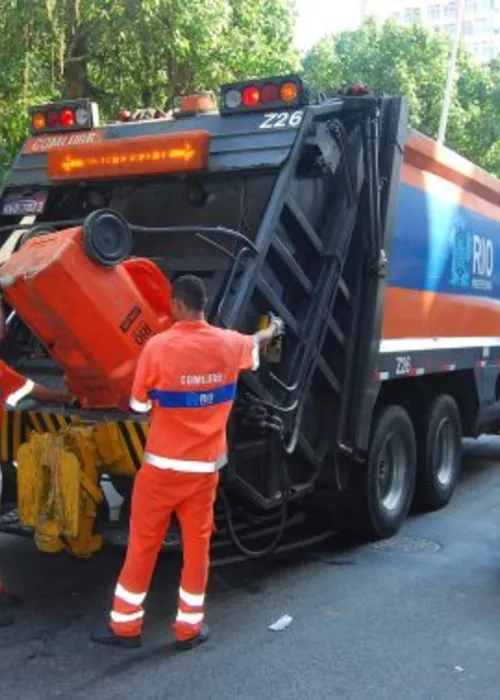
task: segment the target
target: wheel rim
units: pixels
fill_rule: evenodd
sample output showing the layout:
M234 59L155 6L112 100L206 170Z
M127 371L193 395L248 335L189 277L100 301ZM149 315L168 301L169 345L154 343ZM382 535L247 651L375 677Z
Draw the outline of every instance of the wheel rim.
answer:
M439 424L435 436L433 448L433 463L435 466L435 471L437 480L442 487L448 487L453 477L455 456L455 436L453 426L449 418L444 417Z
M406 452L404 442L401 436L396 433L388 435L380 454L377 466L379 499L381 504L387 511L391 512L399 509L401 503L404 497L406 478Z
M87 217L84 223L83 241L85 249L90 258L102 265L113 266L123 262L130 255L132 244L131 232L127 222L119 213L112 210L101 209L94 212Z
M121 221L110 215L103 215L96 223L95 235L93 241L96 251L106 259L114 259L121 246L123 238L123 226Z

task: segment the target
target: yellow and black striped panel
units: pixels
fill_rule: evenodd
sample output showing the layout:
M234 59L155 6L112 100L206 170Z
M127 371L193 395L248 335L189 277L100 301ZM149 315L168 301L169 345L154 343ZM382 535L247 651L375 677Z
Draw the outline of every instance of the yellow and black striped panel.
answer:
M78 415L58 414L31 411L23 412L10 411L6 412L0 435L0 461L15 461L20 444L27 441L30 431L40 433L50 432L54 433L71 425L81 423ZM137 470L142 462L143 454L149 428L149 424L145 422L127 420L116 422L125 448L129 455L134 466Z
M0 460L7 462L13 461L20 445L25 442L28 436L27 429L22 413L5 411L0 434Z
M117 423L125 448L130 456L136 469L140 467L142 462L144 450L149 429L149 424L144 422L126 421Z

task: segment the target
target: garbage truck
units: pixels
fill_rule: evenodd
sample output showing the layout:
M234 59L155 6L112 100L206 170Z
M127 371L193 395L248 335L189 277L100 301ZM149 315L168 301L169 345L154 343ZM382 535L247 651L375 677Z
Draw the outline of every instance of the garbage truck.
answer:
M333 525L370 538L387 538L398 532L412 507L430 510L444 507L453 495L461 470L461 437L499 431L500 422L500 274L496 267L500 243L500 181L458 154L411 129L405 99L372 94L359 85L313 99L300 75L284 75L223 85L218 96L208 91L179 97L169 110L145 110L101 124L97 104L81 99L31 107L30 133L2 187L0 205L0 274L8 331L1 350L4 360L30 378L61 387L67 373L58 352L78 313L69 302L49 339L46 321L61 298L75 298L74 281L79 274L79 313L93 303L80 349L93 368L120 333L132 333L126 356L129 378L141 347L162 325L141 324L141 310L148 300L135 275L138 300L126 315L103 326L100 309L112 309L121 301L121 286L102 287L94 281L101 273L152 265L168 317L168 287L180 274L193 273L203 278L209 291L208 322L250 334L267 323L271 312L283 318L287 333L265 352L258 371L242 374L228 428L229 462L223 472L217 517L227 535L247 557L261 556L275 549L297 512L314 512ZM128 408L111 387L116 376L99 374L101 392L85 394L74 407L42 406L25 399L9 409L1 429L2 499L1 531L33 536L39 550L87 557L100 550L109 527L109 511L103 489L107 481L123 496L121 519L125 524L133 479L139 469L148 432L148 418ZM45 276L44 294L32 292L27 305L12 293L12 265L27 290L34 270L16 263L39 243L73 235L83 237L85 277L74 266L55 273L48 256L37 257ZM257 548L251 536L262 527L269 538ZM179 547L175 526L165 539L165 546ZM111 231L110 217L121 224Z

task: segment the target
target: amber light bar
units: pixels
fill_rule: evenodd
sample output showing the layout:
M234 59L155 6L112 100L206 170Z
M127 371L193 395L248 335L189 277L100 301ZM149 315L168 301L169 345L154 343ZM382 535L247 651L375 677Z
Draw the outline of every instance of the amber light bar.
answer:
M49 151L47 157L47 170L49 178L55 180L74 180L158 174L202 170L208 167L210 136L206 131L199 130L173 134L156 136L134 137L98 143L59 148Z

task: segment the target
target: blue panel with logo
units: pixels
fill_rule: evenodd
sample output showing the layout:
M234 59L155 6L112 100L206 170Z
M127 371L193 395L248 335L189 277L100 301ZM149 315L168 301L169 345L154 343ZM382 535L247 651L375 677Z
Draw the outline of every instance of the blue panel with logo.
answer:
M389 268L389 284L396 287L455 294L493 297L500 298L500 222L485 216L440 196L405 184L401 184Z

